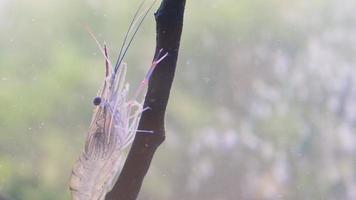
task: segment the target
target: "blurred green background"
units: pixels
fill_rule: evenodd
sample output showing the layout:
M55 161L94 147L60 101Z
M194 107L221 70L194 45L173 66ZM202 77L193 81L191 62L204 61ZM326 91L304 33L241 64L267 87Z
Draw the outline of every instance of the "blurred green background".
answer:
M143 186L139 199L152 200L238 200L322 200L356 200L356 1L352 0L187 0L185 22L177 71L168 107L166 120L167 140L158 150ZM92 114L92 101L104 75L104 61L95 43L85 30L84 25L90 26L100 42L108 43L112 59L116 56L124 34L139 1L119 0L61 0L0 0L0 194L14 200L56 200L69 199L68 183L71 167L81 151ZM131 86L135 87L144 75L152 58L155 39L155 23L151 12L143 25L127 56Z

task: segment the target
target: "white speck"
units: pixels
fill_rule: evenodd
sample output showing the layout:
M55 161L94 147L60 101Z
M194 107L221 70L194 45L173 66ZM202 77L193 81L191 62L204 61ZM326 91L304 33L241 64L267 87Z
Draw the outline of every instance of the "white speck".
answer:
M203 78L203 80L207 83L209 83L211 79L207 77Z
M6 77L2 77L1 80L3 81L7 81L9 79Z
M44 127L45 123L43 122L41 122L39 126L40 129Z

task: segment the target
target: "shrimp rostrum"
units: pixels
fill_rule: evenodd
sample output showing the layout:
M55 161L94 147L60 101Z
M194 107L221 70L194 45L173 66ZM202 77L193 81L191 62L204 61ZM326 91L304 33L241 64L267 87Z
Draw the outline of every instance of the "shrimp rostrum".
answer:
M100 200L104 199L106 194L111 190L120 173L125 148L130 145L134 138L136 132L143 132L143 134L155 134L149 130L137 130L138 123L142 112L150 108L143 108L143 103L142 92L148 82L151 75L157 64L161 61L168 55L161 50L153 61L149 69L147 74L130 99L129 94L129 85L125 79L127 69L127 65L122 62L125 55L140 25L152 6L146 10L143 16L137 20L138 12L142 5L142 3L136 12L135 16L126 35L115 66L112 65L109 59L108 52L106 45L102 47L89 30L89 32L93 37L98 45L105 59L105 76L102 85L93 101L95 108L85 143L84 150L73 167L70 182L71 195L73 200ZM134 25L138 20L138 25L129 41L125 44L130 31ZM140 101L136 100L140 97L142 98Z

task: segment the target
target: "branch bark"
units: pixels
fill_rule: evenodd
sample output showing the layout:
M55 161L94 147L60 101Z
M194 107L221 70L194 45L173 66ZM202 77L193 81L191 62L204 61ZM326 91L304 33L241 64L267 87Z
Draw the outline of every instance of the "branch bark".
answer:
M154 134L144 133L137 133L134 140L120 175L111 192L108 193L106 200L136 200L144 178L148 170L155 152L159 145L164 141L165 137L164 118L171 87L174 77L178 54L181 35L183 24L183 19L185 4L185 0L162 0L160 7L155 14L156 24L156 41L155 58L161 49L163 49L163 53L168 52L168 56L158 64L150 79L144 105L144 107L150 107L151 109L145 111L142 115L139 123L138 130L153 130Z

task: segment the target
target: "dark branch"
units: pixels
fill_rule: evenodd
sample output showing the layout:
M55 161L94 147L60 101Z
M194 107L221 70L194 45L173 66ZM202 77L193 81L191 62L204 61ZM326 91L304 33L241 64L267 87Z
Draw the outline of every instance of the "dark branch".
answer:
M144 112L141 117L138 130L153 130L154 134L142 133L137 133L121 173L112 191L107 195L106 200L136 200L144 178L148 170L154 154L157 148L165 140L165 133L164 122L165 112L175 71L178 55L181 33L182 31L185 0L163 0L155 15L156 23L156 33L157 31L156 41L155 58L162 48L164 52L168 52L168 56L163 61L159 63L152 75L148 85L148 89L143 107L150 107L151 109Z

